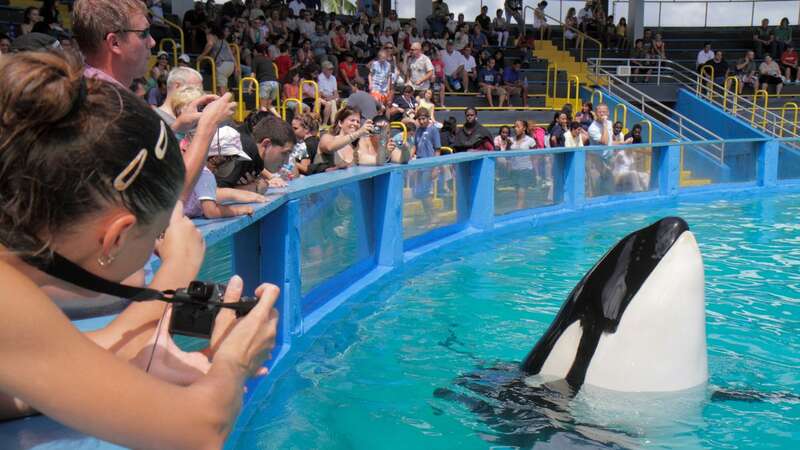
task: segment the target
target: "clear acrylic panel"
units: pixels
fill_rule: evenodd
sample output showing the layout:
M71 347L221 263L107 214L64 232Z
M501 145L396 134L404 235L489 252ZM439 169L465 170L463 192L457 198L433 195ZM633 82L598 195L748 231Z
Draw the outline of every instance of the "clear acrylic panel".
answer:
M744 3L709 3L708 8L707 26L738 26L749 27L751 23L752 3L748 2Z
M556 204L561 201L563 154L538 154L540 155L497 158L495 166L495 215L499 216L516 211Z
M689 187L698 187L712 184L755 181L756 177L756 168L758 147L761 143L753 142L746 142L742 143L728 143L724 147L717 145L681 145L680 185L682 188Z
M782 180L796 179L800 179L800 141L795 142L782 142L779 150L778 171L778 178Z
M587 198L649 191L657 187L652 175L656 170L652 156L652 150L648 147L632 147L624 149L600 151L587 151L585 169L585 194Z
M372 179L348 184L344 186L308 195L300 201L301 283L301 293L305 295L326 280L359 262L375 255L375 237L373 221Z
M458 219L457 199L459 194L456 180L457 174L457 167L451 164L438 167L414 170L404 171L403 208L403 222L404 238L408 239L425 233L431 230L456 223Z

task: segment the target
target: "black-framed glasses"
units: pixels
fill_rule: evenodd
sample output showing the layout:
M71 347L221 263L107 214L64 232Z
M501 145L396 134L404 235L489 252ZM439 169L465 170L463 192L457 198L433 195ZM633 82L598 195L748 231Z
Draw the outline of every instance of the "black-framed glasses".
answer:
M142 29L136 30L138 29L123 29L115 31L115 33L120 33L124 32L129 33L137 33L137 34L142 40L149 38L151 35L151 30L149 26L148 28Z

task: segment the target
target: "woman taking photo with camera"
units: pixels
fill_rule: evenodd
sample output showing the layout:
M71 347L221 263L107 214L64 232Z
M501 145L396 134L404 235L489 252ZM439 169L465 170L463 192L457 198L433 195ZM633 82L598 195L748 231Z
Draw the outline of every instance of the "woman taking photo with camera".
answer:
M166 326L156 326L160 317L167 324L171 310L159 301L132 304L105 329L82 335L55 304L55 291L94 295L39 271L64 258L92 275L118 284L142 268L155 249L163 262L150 287L159 290L185 287L196 275L204 253L202 236L182 214L178 198L184 186L185 168L173 133L146 104L128 91L100 80L83 78L81 63L54 53L39 52L0 56L0 271L2 322L0 329L0 417L7 419L40 412L76 430L128 447L181 449L221 448L240 408L245 378L263 372L261 365L273 347L278 317L273 307L279 291L272 285L262 285L255 291L261 300L247 316L237 320L232 310L220 311L206 353L183 353L170 342ZM229 281L225 302L236 302L242 294L242 280L235 276ZM221 102L208 103L200 123L227 107ZM139 324L130 319L140 317L155 318Z
M373 124L372 120L365 120L362 126L361 112L355 108L347 106L338 112L335 118L333 128L320 138L319 146L320 158L332 157L336 168L345 168L355 165L379 165L385 162L406 163L410 158L410 152L406 149L402 150L398 149L392 140L388 138L386 148L382 153L370 136L381 132ZM380 153L385 154L384 159L388 158L388 161L381 161ZM388 121L384 126L389 126Z

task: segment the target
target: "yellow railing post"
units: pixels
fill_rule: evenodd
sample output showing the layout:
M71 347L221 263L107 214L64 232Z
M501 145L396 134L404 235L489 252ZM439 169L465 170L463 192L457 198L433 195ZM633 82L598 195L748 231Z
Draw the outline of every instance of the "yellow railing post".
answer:
M300 82L299 93L299 97L301 104L303 99L303 89L305 84L311 84L314 89L314 112L319 113L320 111L320 103L319 86L315 81L311 80L303 80Z
M454 152L454 150L450 147L446 146L442 146L439 150L440 150L440 154L444 155L445 154L453 154Z
M603 92L595 89L592 93L590 100L593 105L595 106L601 103L603 103ZM595 103L595 95L599 96L599 101Z
M698 81L700 85L705 85L707 92L707 99L713 100L714 73L714 67L707 65L701 67L700 73L698 76ZM704 83L704 78L702 77L708 78L708 82Z
M622 116L622 120L623 128L627 129L627 120L628 110L626 104L619 103L614 107L613 117L614 122L617 122L618 118L618 109L622 109L623 113ZM648 121L647 121L650 126L650 132L652 136L652 124Z
M281 118L286 121L286 112L288 103L293 102L297 103L298 107L298 114L302 112L303 104L301 99L295 98L285 98L281 105Z
M238 44L233 43L229 43L228 45L231 51L234 53L236 73L242 74L241 73L241 50Z
M557 63L553 63L553 66L552 64L554 74L553 77L553 87L552 91L553 93L552 98L555 100L557 97L557 85L558 71L558 67Z
M238 106L237 121L242 122L245 118L244 84L245 80L255 84L256 95L255 96L255 111L259 111L260 107L259 84L257 79L253 77L242 77L239 82Z
M767 112L769 97L768 91L762 89L755 92L753 100L753 104L751 116L751 125L755 126L756 108L758 101L759 96L764 96L764 111L762 125L762 129L766 128L767 120Z
M210 63L211 67L212 87L211 91L215 96L217 93L217 87L216 64L214 59L209 56L202 56L197 59L196 66L197 71L200 72L203 61L207 61Z
M178 52L177 43L173 39L169 38L162 38L159 44L159 51L164 51L164 43L172 43L173 68L178 67Z
M581 105L580 96L580 77L577 75L573 75L572 77L575 81L575 100L574 109L579 110Z
M390 128L397 128L402 130L402 141L404 145L407 141L408 137L408 133L407 128L405 124L401 122L391 122L390 124Z
M794 111L793 120L793 133L796 137L797 133L798 123L798 115L800 112L800 108L796 102L786 102L781 109L779 131L779 137L783 137L783 133L785 122L785 114L787 110L791 107Z
M176 24L165 18L161 17L160 19L171 28L176 29L179 34L180 45L180 49L182 53L186 53L185 40L184 33L182 27Z
M733 114L736 114L738 105L739 81L738 77L730 76L725 79L723 87L723 110L726 110L727 106L728 85L733 83L734 92L732 101L733 103L731 110Z
M652 153L653 131L653 126L651 121L644 119L640 123L647 126L648 130L648 144L650 144L649 149L645 157L645 167L646 171L650 172L652 165ZM627 108L626 111L627 114Z

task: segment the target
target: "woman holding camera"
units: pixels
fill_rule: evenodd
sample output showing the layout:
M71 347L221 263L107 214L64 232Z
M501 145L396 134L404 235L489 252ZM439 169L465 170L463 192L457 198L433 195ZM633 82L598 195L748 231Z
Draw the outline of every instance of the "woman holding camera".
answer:
M0 328L0 394L0 417L7 419L38 411L75 429L127 447L180 449L221 448L240 409L244 381L248 376L265 372L261 365L273 347L278 317L273 305L279 292L275 286L261 285L255 292L261 299L249 315L237 320L233 312L226 309L218 314L209 347L204 353L182 353L170 340L166 325L171 311L160 301L132 304L103 330L82 335L55 304L56 292L93 295L41 271L60 256L95 276L118 284L140 270L155 250L163 262L150 287L161 291L186 286L196 275L205 252L201 234L182 214L178 198L184 186L185 169L175 137L152 110L129 91L99 80L83 78L81 62L53 53L39 52L0 57L0 270L2 321ZM225 302L236 302L242 294L242 280L235 276L229 281ZM224 102L207 104L204 118L224 109ZM135 325L135 318L153 318Z
M391 139L387 139L387 146L382 153L377 145L369 137L373 134L380 131L374 127L372 120L367 120L362 123L361 111L350 106L346 106L338 112L335 118L333 128L322 136L319 143L319 153L329 158L333 154L335 166L339 168L346 168L356 165L378 165L388 161L379 161L381 152L390 162L401 163L407 162L410 156L407 150L403 151L397 148ZM384 126L389 126L387 120Z

